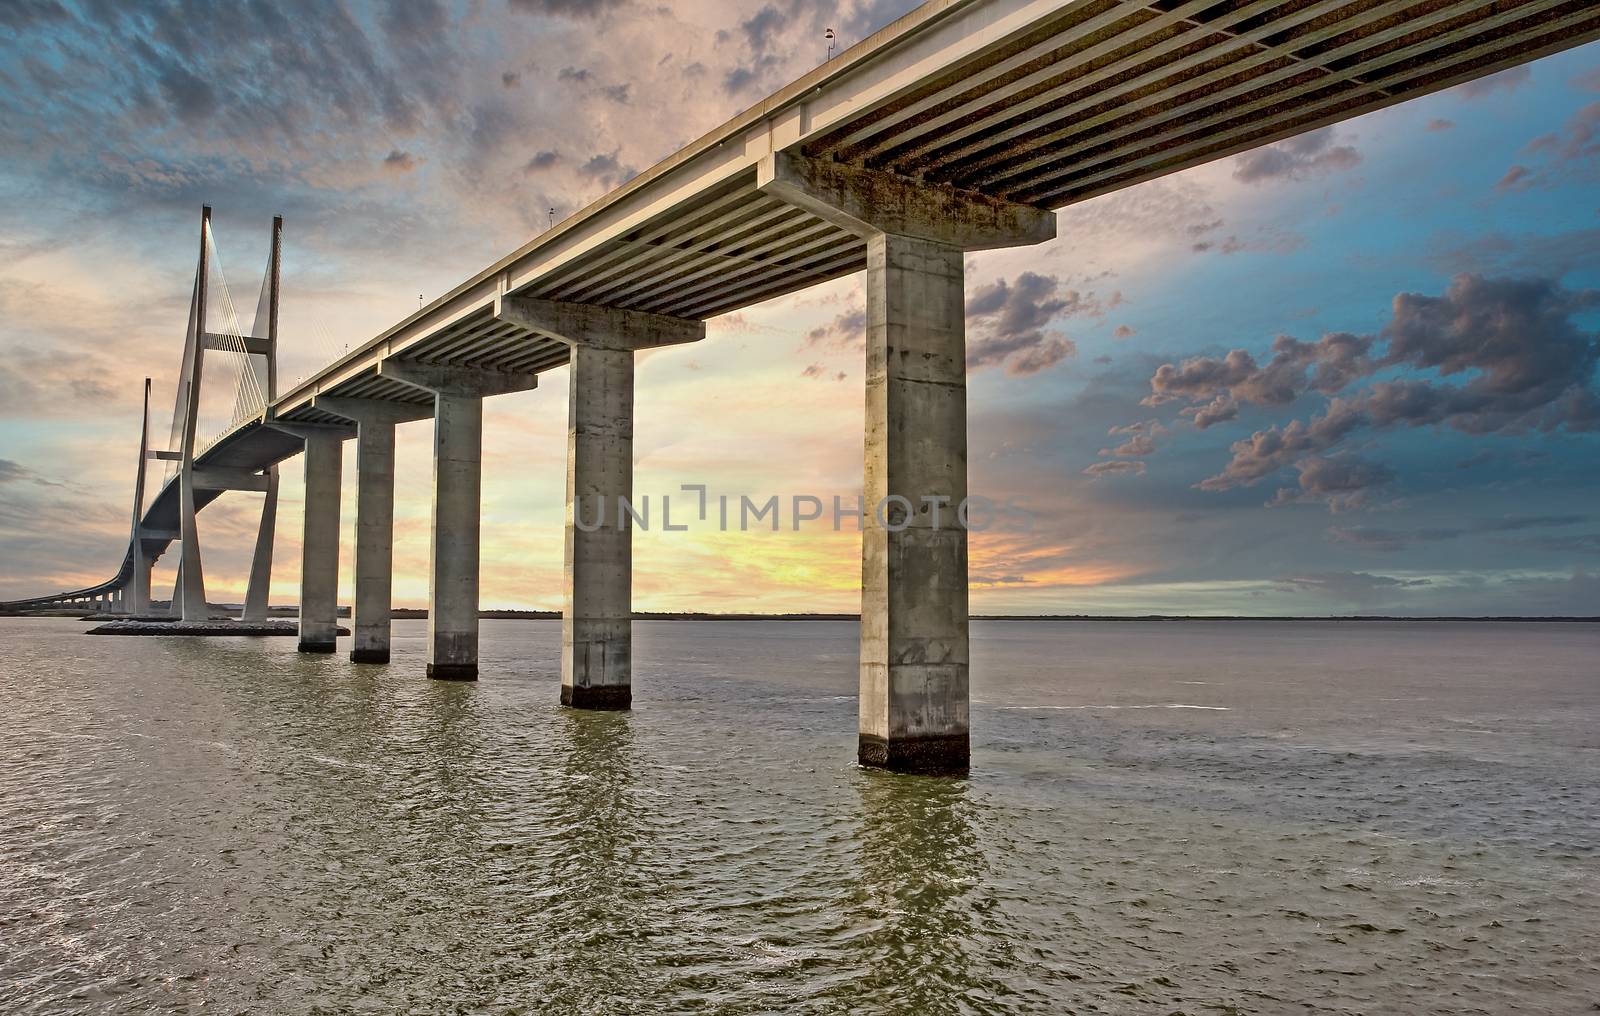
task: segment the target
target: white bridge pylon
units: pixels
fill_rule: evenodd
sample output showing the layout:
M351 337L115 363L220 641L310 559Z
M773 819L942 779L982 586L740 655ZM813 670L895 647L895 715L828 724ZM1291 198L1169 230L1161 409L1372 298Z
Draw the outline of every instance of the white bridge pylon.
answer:
M180 544L180 557L170 613L187 621L210 620L197 522L198 512L226 490L260 491L265 495L242 619L266 619L278 491L277 464L258 470L205 461L218 442L245 426L262 422L276 393L282 218L273 218L270 253L250 328L244 329L221 268L208 205L201 213L200 246L166 447L152 447L149 404L152 379L145 378L138 464L136 469L129 547L118 573L108 581L84 589L5 604L8 609L80 608L139 616L151 616L151 576L154 563L174 540ZM146 499L149 460L163 463L161 486L152 502Z

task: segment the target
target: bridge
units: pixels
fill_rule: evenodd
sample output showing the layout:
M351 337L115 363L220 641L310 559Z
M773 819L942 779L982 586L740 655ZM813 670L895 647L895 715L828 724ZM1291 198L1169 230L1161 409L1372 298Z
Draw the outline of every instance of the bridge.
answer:
M395 424L433 418L435 463L427 674L444 680L478 677L479 486L483 399L536 387L538 375L565 364L570 388L561 701L574 708L627 708L631 701L631 528L625 511L583 525L576 507L632 498L634 352L703 338L706 319L863 270L867 309L865 503L883 508L863 526L859 760L898 771L960 773L969 765L967 531L927 506L961 503L967 494L963 257L965 252L1042 243L1056 236L1053 210L1493 73L1600 37L1600 6L1584 0L933 0L753 106L285 392L277 391L277 221L263 312L251 329L209 327L206 217L171 443L150 449L147 405L131 545L116 575L98 586L9 606L89 605L147 613L151 563L176 540L182 552L173 610L192 621L207 615L196 515L225 490L266 492L244 617L265 616L279 463L303 452L306 485L298 648L334 652L343 443L354 440L357 465L352 660L388 661ZM236 418L211 443L196 447L196 405L208 354L236 363ZM167 461L172 474L144 508L145 461Z

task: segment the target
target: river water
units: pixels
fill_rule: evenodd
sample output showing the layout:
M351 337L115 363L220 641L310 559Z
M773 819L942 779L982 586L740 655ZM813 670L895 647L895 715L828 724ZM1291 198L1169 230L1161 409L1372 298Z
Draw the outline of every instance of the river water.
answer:
M294 653L294 639L84 638L80 621L0 619L0 1013L502 1013L1580 1013L1600 1009L1600 626L1572 624L1076 622L978 622L973 625L973 773L967 780L892 777L855 767L855 625L829 622L638 622L633 712L585 714L557 706L559 623L485 621L481 682L435 683L422 678L423 622L398 622L395 662L386 669Z

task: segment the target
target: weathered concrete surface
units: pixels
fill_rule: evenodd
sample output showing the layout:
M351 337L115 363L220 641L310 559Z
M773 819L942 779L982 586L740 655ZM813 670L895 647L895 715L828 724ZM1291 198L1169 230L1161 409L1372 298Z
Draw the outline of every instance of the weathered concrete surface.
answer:
M948 187L927 187L902 177L779 152L763 160L758 177L760 189L850 230L867 240L867 337L865 499L871 513L863 529L863 552L858 758L862 764L909 772L952 774L966 772L969 762L969 665L967 533L959 512L967 493L963 255L968 250L1035 244L1055 237L1054 215L1047 210Z
M398 423L429 418L434 407L370 399L317 396L313 406L352 421L357 427L357 490L354 561L353 641L349 659L358 663L386 663L390 660L393 556L394 478L395 428Z
M478 675L478 619L480 556L481 464L483 401L480 395L441 390L436 394L434 459L435 463L427 672L430 678L474 681Z
M270 603L270 590L278 496L279 473L276 464L266 469L267 484L241 619L247 621L263 621L268 618Z
M575 345L571 350L561 672L561 704L578 708L625 709L631 707L631 518L625 512L619 525L618 498L632 499L634 358L632 350Z
M870 520L864 529L860 677L860 762L902 771L959 772L967 769L969 732L967 534L955 509L966 497L966 408L962 250L942 244L895 235L878 235L868 243L865 496L870 507L893 497L878 524ZM938 499L938 518L926 498Z
M352 662L387 663L390 656L392 581L395 425L391 422L374 419L358 420L357 457L357 504L354 557L355 591L352 612L353 642L350 655Z
M632 499L634 375L635 351L702 340L707 330L703 321L603 306L521 297L500 297L495 302L495 317L569 345L569 407L561 703L575 708L624 709L631 708L631 519L619 502Z
M305 435L305 496L298 650L310 653L331 653L336 650L339 535L343 431L306 428Z
M776 152L763 159L758 168L759 189L863 237L885 233L927 240L968 251L1036 244L1055 238L1057 217L1050 210L948 186L924 186L904 178L829 161L809 159L797 153Z

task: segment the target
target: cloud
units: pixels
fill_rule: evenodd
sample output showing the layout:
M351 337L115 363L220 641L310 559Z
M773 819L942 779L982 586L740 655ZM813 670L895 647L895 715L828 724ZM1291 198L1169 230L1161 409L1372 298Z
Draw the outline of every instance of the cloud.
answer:
M597 154L578 167L577 172L581 176L595 181L608 190L629 180L637 175L637 170L630 166L623 165L619 159L619 152Z
M866 312L864 307L856 306L838 314L831 322L812 329L806 336L807 345L833 349L858 351L865 350Z
M1142 457L1152 455L1156 450L1155 438L1166 435L1169 430L1156 419L1108 428L1108 436L1125 436L1125 440L1115 447L1103 448L1097 453L1101 456Z
M7 484L28 478L31 474L27 468L12 460L0 458L0 484Z
M1269 181L1309 179L1352 168L1361 162L1361 154L1351 145L1334 145L1335 127L1329 126L1240 155L1235 159L1234 178L1246 183L1260 183Z
M1144 475L1146 471L1146 466L1145 462L1126 459L1115 459L1107 461L1095 462L1081 471L1095 480L1106 476L1122 474L1139 475Z
M502 73L501 78L502 86L507 89L520 87L522 79L522 75L518 72L508 70Z
M1391 599L1405 590L1431 586L1434 581L1424 578L1408 579L1364 572L1344 571L1332 571L1289 575L1275 579L1274 583L1282 589L1292 592L1313 592L1356 603L1366 603Z
M1450 120L1441 118L1430 119L1425 128L1428 132L1436 132L1452 130L1456 126L1454 122Z
M1440 542L1483 534L1506 533L1563 528L1589 522L1587 515L1503 515L1497 518L1479 518L1452 526L1426 526L1412 530L1388 530L1371 526L1331 526L1328 530L1328 539L1362 550L1374 550L1388 554L1424 542ZM1585 536L1556 536L1552 538L1538 538L1542 545L1553 541L1562 549L1585 547L1594 537Z
M1162 364L1150 381L1152 391L1143 404L1154 406L1183 399L1195 404L1211 399L1210 405L1191 409L1200 428L1235 417L1238 403L1272 406L1288 405L1310 390L1332 395L1373 369L1368 355L1374 338L1342 333L1329 333L1316 342L1304 342L1287 335L1277 336L1272 347L1273 357L1264 368L1244 349L1234 349L1221 358L1193 357L1178 365Z
M538 151L527 161L523 168L524 174L532 174L542 172L550 169L564 161L564 157L558 152L552 150Z
M1552 185L1568 175L1587 182L1595 179L1595 163L1600 154L1600 101L1589 103L1572 114L1559 132L1543 134L1529 141L1522 149L1522 154L1532 161L1536 156L1543 164L1535 167L1520 163L1512 165L1495 185L1496 191L1513 192Z
M1297 464L1299 488L1280 488L1268 505L1277 506L1296 503L1325 502L1331 512L1337 513L1366 507L1373 490L1391 481L1395 474L1389 467L1349 455L1326 457L1313 455L1300 459Z
M827 379L842 381L847 379L848 375L845 371L834 371L823 363L817 362L808 365L800 371L802 377L820 380Z
M1086 296L1075 290L1060 291L1059 277L1023 271L1012 284L1003 279L979 288L966 302L966 316L976 324L977 340L968 342L967 359L969 370L1004 365L1007 373L1021 376L1041 371L1075 354L1077 346L1068 339L1047 333L1046 329L1060 317L1101 311L1092 293Z
M1320 499L1337 511L1364 506L1368 490L1393 478L1383 466L1329 453L1357 430L1442 425L1470 435L1564 430L1582 432L1600 429L1600 394L1594 387L1600 337L1579 327L1573 318L1600 305L1600 291L1566 289L1551 279L1485 278L1466 274L1455 277L1441 296L1401 292L1393 300L1391 317L1377 338L1332 332L1313 344L1280 335L1273 344L1274 357L1263 367L1244 349L1159 366L1144 405L1188 401L1182 411L1200 430L1237 418L1240 405L1285 406L1313 393L1330 397L1321 415L1261 429L1231 445L1232 456L1222 471L1199 482L1202 490L1218 491L1251 485L1293 464L1299 471L1300 488L1280 490L1273 505ZM1399 376L1354 388L1382 371ZM1465 377L1459 385L1442 382L1442 378Z
M1454 90L1457 95L1466 99L1482 98L1498 92L1511 92L1520 88L1532 78L1529 66L1523 65L1457 85Z
M1113 332L1113 337L1120 340L1129 338L1137 334L1136 330L1126 324L1116 326Z
M1513 165L1506 172L1495 184L1495 190L1505 192L1514 191L1524 189L1528 186L1533 173L1528 167L1521 165Z
M626 5L629 0L508 0L508 8L516 13L560 17L576 20L594 19Z
M417 162L416 158L409 152L404 152L398 149L393 149L383 160L384 169L392 171L406 173L415 169Z

